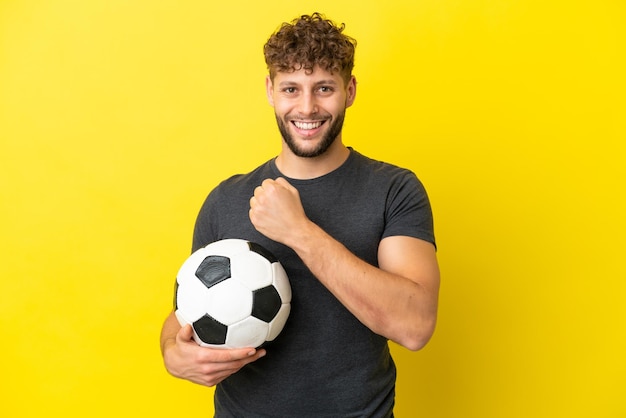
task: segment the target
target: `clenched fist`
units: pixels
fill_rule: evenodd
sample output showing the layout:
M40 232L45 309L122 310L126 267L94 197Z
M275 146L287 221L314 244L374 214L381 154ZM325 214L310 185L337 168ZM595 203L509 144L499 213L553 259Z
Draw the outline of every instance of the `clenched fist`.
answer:
M253 196L250 200L250 207L249 216L253 225L260 233L273 240L292 247L299 237L306 236L306 230L310 221L306 216L297 190L282 177L275 180L269 179L264 180L261 185L256 188Z

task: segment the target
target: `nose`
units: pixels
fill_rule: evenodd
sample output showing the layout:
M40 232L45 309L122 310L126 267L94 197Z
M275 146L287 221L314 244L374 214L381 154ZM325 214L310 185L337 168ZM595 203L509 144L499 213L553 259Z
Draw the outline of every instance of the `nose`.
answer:
M310 93L305 93L301 95L298 105L298 112L304 116L308 116L317 113L318 110L315 95L309 92Z

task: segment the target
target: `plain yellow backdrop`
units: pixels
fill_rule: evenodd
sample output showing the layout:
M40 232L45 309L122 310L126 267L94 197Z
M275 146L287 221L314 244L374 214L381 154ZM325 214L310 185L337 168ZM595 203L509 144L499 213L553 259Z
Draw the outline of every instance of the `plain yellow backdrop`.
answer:
M212 391L168 376L162 365L157 342L161 323L171 306L175 273L190 251L192 225L203 198L222 178L251 169L278 153L280 139L264 91L263 42L281 22L318 10L347 25L346 32L358 40L355 74L359 83L357 99L346 118L344 141L365 154L413 169L426 185L433 203L442 275L439 324L432 342L417 354L392 346L398 366L397 417L626 417L626 289L624 204L626 119L626 12L623 0L468 0L211 2L207 1L1 0L0 7L0 313L1 353L0 414L4 417L66 416L71 417L212 416Z

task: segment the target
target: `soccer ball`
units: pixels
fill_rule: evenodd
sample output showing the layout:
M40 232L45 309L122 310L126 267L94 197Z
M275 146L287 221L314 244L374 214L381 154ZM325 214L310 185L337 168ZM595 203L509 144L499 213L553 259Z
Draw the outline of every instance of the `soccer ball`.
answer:
M214 242L194 252L182 265L177 275L176 286L176 317L181 325L192 324L195 341L202 346L217 348L229 348L258 347L269 341L273 341L282 330L290 313L291 289L286 272L278 260L267 250L258 244L239 239L227 239Z

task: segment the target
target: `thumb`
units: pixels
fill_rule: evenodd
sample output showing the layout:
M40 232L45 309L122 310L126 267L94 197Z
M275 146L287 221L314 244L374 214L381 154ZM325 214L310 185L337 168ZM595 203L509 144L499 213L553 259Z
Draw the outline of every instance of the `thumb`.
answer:
M191 341L193 337L193 330L191 324L186 324L179 330L178 335L179 338L184 341Z

